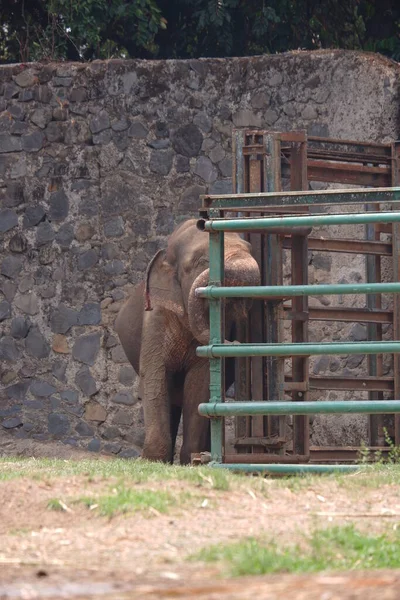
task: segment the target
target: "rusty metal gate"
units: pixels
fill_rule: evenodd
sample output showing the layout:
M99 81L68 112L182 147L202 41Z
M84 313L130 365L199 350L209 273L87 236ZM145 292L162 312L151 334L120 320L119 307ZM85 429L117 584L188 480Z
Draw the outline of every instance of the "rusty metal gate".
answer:
M268 204L262 193L287 191L291 192L308 190L310 181L325 182L379 188L399 185L399 162L400 148L398 144L378 144L310 137L303 131L284 133L255 130L234 130L233 135L233 197L204 196L201 214L205 217L249 216L254 217L308 213L318 205L343 203L340 193L305 202L299 195L294 206L286 196ZM245 233L260 267L263 286L283 285L282 254L287 249L291 257L291 285L304 285L308 284L308 265L309 251L361 254L366 255L366 282L381 283L381 257L392 257L393 281L400 281L400 223L391 223L373 223L365 225L365 239L322 239L313 235L309 228L291 230L283 228L266 233ZM362 379L349 376L311 377L309 373L309 357L292 355L290 375L284 372L284 357L261 356L236 358L235 400L282 401L288 394L294 402L308 400L312 390L367 390L369 400L383 400L385 391L393 398L400 399L400 355L393 354L393 376L383 376L382 354L368 354L368 376ZM297 296L285 301L267 300L255 303L249 319L240 332L240 342L274 343L283 341L283 323L288 320L291 325L291 342L296 343L308 342L308 324L313 321L367 323L368 341L382 341L382 326L389 323L393 328L393 340L400 340L400 302L398 293L393 295L393 309L382 308L382 294L367 294L365 308L334 306L308 307L308 295ZM288 441L286 416L261 415L236 417L233 450L225 449L224 463L249 463L354 461L359 455L360 447L310 447L309 416L294 415L292 441ZM369 419L369 445L372 450L387 451L384 436L385 416L371 413ZM363 210L379 212L386 199L383 194L380 202L372 202L371 195L358 194L357 201ZM391 438L400 445L400 415L396 414L392 420Z

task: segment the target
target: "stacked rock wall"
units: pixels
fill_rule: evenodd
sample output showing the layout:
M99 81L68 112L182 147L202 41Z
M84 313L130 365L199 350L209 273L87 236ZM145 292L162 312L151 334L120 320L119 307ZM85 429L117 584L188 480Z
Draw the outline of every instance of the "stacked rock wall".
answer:
M126 456L136 455L143 439L142 411L135 392L135 376L112 329L115 316L132 286L139 280L150 258L165 242L177 221L197 213L200 193L231 192L231 132L233 127L258 127L277 130L305 128L312 134L350 139L389 141L399 137L399 66L376 55L337 51L232 59L207 59L188 61L110 61L87 64L9 65L0 69L0 424L18 437L32 437L39 440L62 439L64 443Z

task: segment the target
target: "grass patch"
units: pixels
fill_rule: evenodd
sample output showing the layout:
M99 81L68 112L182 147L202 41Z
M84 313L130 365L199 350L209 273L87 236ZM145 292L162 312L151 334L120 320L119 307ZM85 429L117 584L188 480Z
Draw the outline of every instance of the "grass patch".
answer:
M98 511L103 516L111 517L122 514L132 513L138 511L146 511L153 514L162 513L166 513L170 507L175 506L178 501L165 491L140 490L130 489L122 485L113 489L112 493L108 495L103 495L96 498L92 497L83 497L73 501L76 503L82 503L90 509Z
M301 573L336 570L399 568L400 564L400 535L398 531L394 532L393 536L383 535L364 535L352 525L348 525L341 527L334 527L323 530L316 530L308 540L304 548L298 544L284 547L278 545L274 542L263 543L255 539L249 539L238 543L227 545L216 545L202 551L190 557L190 559L208 562L223 562L230 576L259 575L273 573Z
M89 480L108 479L113 477L135 483L141 483L173 480L186 481L201 487L206 487L221 490L229 490L232 483L242 481L244 477L220 470L212 470L206 467L190 467L174 466L142 460L127 460L123 459L107 460L94 460L86 459L82 460L42 459L9 458L5 459L0 459L0 480L6 481L17 478L27 477L31 479L54 478L70 476L86 476Z
M332 474L316 475L308 474L272 479L266 479L260 476L256 477L208 467L186 467L149 462L144 460L136 460L116 459L112 460L90 459L78 460L19 458L0 458L0 481L6 481L18 478L28 478L32 480L40 481L75 476L85 476L88 482L109 480L123 481L127 484L134 484L175 481L184 481L199 488L211 489L225 491L233 489L251 489L266 496L273 491L279 493L280 488L288 488L295 493L300 493L304 490L331 482L346 490L365 488L378 488L384 485L400 485L400 464L369 464L364 472L361 467L359 472L350 474Z
M65 511L65 506L63 506L63 504L60 500L56 498L53 498L48 501L47 505L47 509L49 510L62 512Z

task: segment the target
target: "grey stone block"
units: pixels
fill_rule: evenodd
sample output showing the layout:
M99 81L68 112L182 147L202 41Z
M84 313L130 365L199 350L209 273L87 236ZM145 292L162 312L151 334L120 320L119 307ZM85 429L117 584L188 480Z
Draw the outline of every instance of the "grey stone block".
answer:
M18 277L23 265L23 259L18 256L7 256L2 260L1 270L1 274L11 279Z
M12 429L20 426L24 423L23 422L19 417L13 417L6 419L1 422L2 427L6 428L7 429Z
M63 189L58 191L51 194L49 205L50 203L49 215L52 221L60 222L64 220L68 216L69 210L69 201Z
M25 345L28 354L36 358L45 358L49 356L50 352L50 346L43 335L38 328L32 327L28 333L26 338Z
M204 133L208 133L211 131L212 127L212 121L210 117L205 113L201 112L196 114L193 120L193 123L201 129Z
M101 333L93 333L88 335L80 336L75 342L72 351L72 355L74 359L85 364L92 366L95 362L97 356L100 349L100 343Z
M89 442L87 449L92 452L99 452L101 445L101 441L95 438Z
M27 135L23 135L21 138L22 145L22 149L27 152L36 152L40 150L43 146L45 139L44 134L40 131L36 131Z
M2 300L4 301L0 301L0 322L1 322L7 319L11 316L11 306L9 302L6 300Z
M146 138L148 134L148 129L140 122L133 122L130 127L128 132L128 136L133 138L142 139Z
M5 153L18 152L22 151L22 143L20 137L12 136L6 133L0 133L0 153Z
M111 219L104 224L104 233L107 238L113 237L120 237L125 234L124 220L119 216Z
M114 443L109 443L104 445L104 452L108 453L109 454L118 454L120 451L122 446L120 445L122 444Z
M150 170L155 173L165 176L169 173L172 167L173 157L173 151L162 151L154 150L151 154L149 166Z
M12 236L9 242L9 249L11 252L18 253L22 253L26 251L28 247L28 243L27 240L24 235L20 233L16 233L16 234Z
M45 130L45 134L48 141L52 143L59 142L63 142L65 134L65 123L62 122L52 121L47 126Z
M12 337L8 336L3 336L0 340L0 359L9 362L13 362L18 360L21 356L20 351L15 341Z
M24 189L23 185L19 182L11 182L7 184L6 190L4 198L4 202L5 206L9 208L13 208L19 206L24 200Z
M4 233L10 230L18 225L18 219L17 215L15 211L8 208L0 211L0 233Z
M75 431L82 437L89 437L93 436L94 432L94 429L87 424L86 422L82 421L75 427Z
M78 312L70 308L63 304L60 304L57 308L53 310L50 321L51 331L54 333L64 334L68 332L73 326L77 325L78 321Z
M116 275L120 275L125 272L126 272L126 268L124 263L120 260L119 259L115 259L110 261L104 266L104 272L108 275L112 276Z
M218 175L218 171L216 167L212 163L210 159L202 155L197 161L195 166L194 173L206 182L209 183L213 183L217 179Z
M68 434L70 430L70 421L67 415L56 413L50 413L48 417L48 429L49 433L53 435L62 436Z
M135 373L133 367L129 366L124 366L120 368L120 369L118 377L118 381L123 385L125 386L129 386L133 384L135 377Z
M160 150L169 148L171 145L171 143L169 139L155 139L157 140L152 140L147 143L148 146L154 149Z
M198 155L201 149L203 140L203 136L199 128L194 124L190 124L179 128L173 136L172 141L173 148L177 153L187 157L194 157Z
M92 302L93 303L88 303L83 306L78 315L78 325L98 325L101 321L101 311L100 304Z
M56 234L55 239L62 249L64 250L68 250L74 238L74 229L71 224L67 223L62 225Z
M55 236L55 232L52 226L48 221L44 221L39 224L36 229L36 242L37 246L41 246L50 243L54 240Z
M22 339L26 337L28 333L31 326L30 320L24 317L14 317L11 323L11 327L10 332L12 337L16 339Z
M26 314L31 315L36 315L39 311L39 305L37 296L34 292L30 292L25 294L18 294L15 296L14 303L17 308Z
M28 206L26 209L23 220L24 227L27 228L35 226L39 223L44 219L46 214L44 208L40 205L35 206Z
M65 382L66 381L66 377L67 363L64 362L59 360L57 360L53 363L52 368L52 373L55 378L61 382Z
M35 380L31 383L30 390L31 394L38 397L43 397L45 398L49 397L57 391L56 388L47 382L42 380Z
M98 261L98 255L95 249L91 249L81 253L78 257L78 263L77 265L79 270L84 271L90 269L96 265Z
M123 391L125 392L119 392L112 397L112 402L116 403L117 404L130 405L134 405L135 401L131 393L127 391Z
M31 384L31 382L28 378L28 380L23 380L16 383L6 388L6 394L9 399L20 401L24 400Z
M102 432L102 436L106 439L114 439L120 437L120 431L118 427L112 426L107 426L109 427L105 427L104 431Z
M75 390L68 389L61 392L60 393L60 397L61 399L69 404L74 404L78 403L79 397L79 393Z
M104 111L100 111L99 113L92 118L89 125L90 129L93 134L97 134L106 129L110 127L110 122L108 114Z

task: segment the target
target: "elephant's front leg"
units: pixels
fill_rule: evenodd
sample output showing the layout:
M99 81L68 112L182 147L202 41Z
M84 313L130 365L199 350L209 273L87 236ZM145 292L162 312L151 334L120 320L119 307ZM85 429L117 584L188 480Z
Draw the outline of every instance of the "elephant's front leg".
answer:
M167 379L163 346L163 322L162 315L157 315L155 311L146 315L147 326L143 331L140 365L140 372L143 388L143 401L145 432L145 438L142 457L149 460L171 462L172 450L170 411L167 390Z
M187 372L185 380L184 389L183 412L183 442L180 457L181 464L189 464L191 460L191 454L210 450L210 428L209 419L198 414L198 404L209 401L209 365L208 361L200 360Z

